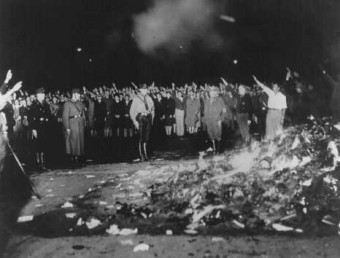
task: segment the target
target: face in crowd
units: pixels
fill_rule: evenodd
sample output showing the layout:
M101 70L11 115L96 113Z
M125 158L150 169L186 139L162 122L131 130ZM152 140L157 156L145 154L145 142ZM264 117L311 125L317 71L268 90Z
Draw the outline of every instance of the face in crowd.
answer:
M279 84L274 83L272 88L274 93L276 94L279 93L280 89L278 85Z
M213 89L209 91L209 94L211 98L216 98L218 95L218 91L215 89Z
M241 87L240 85L238 89L239 95L244 96L246 92L246 91L245 87L241 85Z
M140 91L141 95L146 96L147 94L147 88L141 88Z
M75 101L79 101L80 99L80 94L78 93L74 93L73 92L72 97Z
M37 95L37 99L39 102L43 102L45 99L45 93L38 93Z
M116 103L120 102L120 99L118 95L115 95L114 98Z

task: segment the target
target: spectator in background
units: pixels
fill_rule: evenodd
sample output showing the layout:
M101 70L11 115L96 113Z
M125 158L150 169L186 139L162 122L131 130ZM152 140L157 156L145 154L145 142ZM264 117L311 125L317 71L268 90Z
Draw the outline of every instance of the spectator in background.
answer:
M166 134L167 136L171 136L174 123L175 123L175 116L174 118L175 112L175 102L173 98L171 97L171 93L170 91L166 91L166 94L164 100L163 98L164 104L164 111L163 115L164 123Z
M189 91L188 96L189 96L186 100L185 120L185 124L187 128L188 133L191 134L195 133L196 125L199 119L200 110L201 106L200 101L199 99L195 97L195 93L191 91Z
M185 129L184 126L185 103L186 100L185 99L182 93L183 92L177 91L175 90L175 86L173 83L172 88L172 98L174 99L175 103L175 119L174 132L180 137L184 136Z

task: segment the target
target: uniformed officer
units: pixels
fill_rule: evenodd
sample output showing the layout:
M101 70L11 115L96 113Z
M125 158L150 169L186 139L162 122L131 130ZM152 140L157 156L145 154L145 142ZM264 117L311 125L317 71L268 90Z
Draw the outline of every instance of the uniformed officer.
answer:
M66 150L66 154L70 155L72 159L74 166L79 166L84 160L85 151L84 150L84 142L85 120L85 105L81 102L80 97L80 89L72 89L72 95L71 99L65 102L62 115L63 125L65 130Z
M139 92L133 99L130 110L130 116L133 123L139 132L139 153L142 161L149 159L147 152L147 142L148 144L151 129L153 120L155 115L154 104L153 100L151 98L147 93L148 90L145 84L140 87Z
M204 122L206 123L208 135L213 145L213 150L215 154L220 151L220 145L222 133L222 122L224 119L224 115L225 105L222 98L219 95L219 89L214 86L209 88L209 98L205 100L204 107Z
M44 170L46 169L45 156L47 148L48 130L48 124L51 117L50 109L48 105L45 100L45 92L44 88L38 88L36 91L36 101L32 105L30 115L32 116L30 117L31 121L30 124L32 132L32 137L33 149L35 153L36 157L36 163L39 169Z

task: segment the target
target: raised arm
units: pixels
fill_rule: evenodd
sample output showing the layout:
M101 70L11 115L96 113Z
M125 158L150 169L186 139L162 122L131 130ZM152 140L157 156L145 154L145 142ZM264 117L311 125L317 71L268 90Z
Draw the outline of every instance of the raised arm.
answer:
M270 88L266 86L261 82L253 75L254 80L258 86L262 88L264 92L268 95L272 94L273 92Z

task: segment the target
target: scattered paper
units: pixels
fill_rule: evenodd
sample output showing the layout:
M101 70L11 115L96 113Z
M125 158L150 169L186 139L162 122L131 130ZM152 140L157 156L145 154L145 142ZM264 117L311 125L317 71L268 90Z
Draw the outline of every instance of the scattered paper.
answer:
M125 246L128 245L133 245L134 244L132 240L131 239L127 239L125 240L121 240L120 243Z
M62 208L72 208L73 206L73 204L69 202L64 203L61 207Z
M17 221L19 223L28 222L33 220L34 216L32 215L28 215L24 216L20 216Z
M68 218L75 218L76 217L76 213L67 213L64 215Z
M226 240L222 237L213 237L212 240L212 242L225 242Z
M135 252L142 251L148 251L149 249L149 245L144 243L140 244L134 247L133 251Z
M92 218L90 221L86 222L86 227L87 225L88 229L92 229L97 227L102 224L101 221Z
M113 224L115 225L111 225L109 229L106 230L107 233L113 235L120 235L125 236L133 234L137 234L138 233L138 229L137 228L133 229L131 229L125 228L120 230L117 225Z
M173 231L171 230L166 230L166 235L173 235Z

